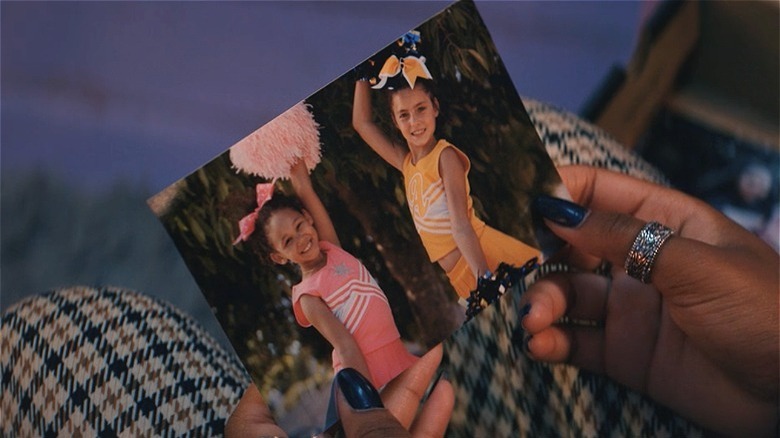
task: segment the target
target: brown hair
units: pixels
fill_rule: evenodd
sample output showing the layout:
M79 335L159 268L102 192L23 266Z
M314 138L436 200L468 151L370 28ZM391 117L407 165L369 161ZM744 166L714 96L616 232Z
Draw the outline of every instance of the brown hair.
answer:
M282 209L289 209L303 214L304 209L300 201L297 197L276 193L271 199L267 201L259 211L255 224L255 230L248 239L248 243L253 250L258 253L263 263L273 266L274 262L271 260L270 256L275 250L269 241L267 236L266 227L273 213Z
M395 115L393 109L393 96L400 91L412 88L404 78L401 78L401 80L397 80L392 84L392 88L385 88L386 92L385 95L386 103L390 116L391 122L395 123ZM415 83L415 88L422 88L429 97L436 110L441 111L440 104L436 96L435 83L431 79L418 78Z

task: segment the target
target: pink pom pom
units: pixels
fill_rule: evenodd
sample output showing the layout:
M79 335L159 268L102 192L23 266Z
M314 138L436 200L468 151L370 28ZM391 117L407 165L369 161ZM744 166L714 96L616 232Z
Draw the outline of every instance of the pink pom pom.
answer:
M319 127L309 109L307 104L300 102L251 134L240 141L230 148L230 159L236 169L254 175L269 179L278 178L285 179L289 178L291 166L302 158L309 172L320 162L321 157L319 131Z

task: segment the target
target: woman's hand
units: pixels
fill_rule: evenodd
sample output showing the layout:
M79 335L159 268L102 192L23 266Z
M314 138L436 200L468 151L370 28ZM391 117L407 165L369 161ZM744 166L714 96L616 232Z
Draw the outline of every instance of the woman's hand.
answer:
M270 410L265 402L256 386L250 383L236 408L228 419L225 426L225 438L256 437L286 437L287 435L275 422Z
M442 358L442 348L438 345L419 360L414 365L385 387L381 395L381 403L376 397L376 391L365 378L350 372L337 374L337 401L341 422L347 436L364 438L393 436L438 437L445 433L453 407L454 394L450 383L443 379L439 380L422 409L418 410L422 398ZM286 436L285 432L275 424L269 409L255 386L251 384L226 424L225 437ZM385 407L378 407L382 402Z
M727 434L750 435L775 433L778 417L778 333L778 254L762 241L704 203L679 192L622 175L587 167L567 167L558 169L575 202L587 209L552 198L537 204L551 229L570 244L569 262L587 269L605 260L613 264L613 280L585 272L553 275L537 282L523 298L523 325L530 336L526 343L531 356L539 360L570 363L608 376L647 395L708 429ZM653 219L673 229L676 233L660 249L649 285L628 276L623 269L629 249L642 226ZM563 315L572 320L597 321L602 328L555 324Z
M347 437L379 438L412 436L417 437L439 437L444 436L453 409L454 393L451 384L444 379L439 379L424 405L419 409L421 401L442 358L442 347L439 345L426 354L411 367L387 385L382 392L381 398L385 408L371 407L360 409L371 404L351 401L348 394L357 392L368 393L372 388L365 378L361 384L351 379L341 379L343 371L338 374L337 381L341 385L344 380L348 386L341 386L338 392L338 409L342 424Z

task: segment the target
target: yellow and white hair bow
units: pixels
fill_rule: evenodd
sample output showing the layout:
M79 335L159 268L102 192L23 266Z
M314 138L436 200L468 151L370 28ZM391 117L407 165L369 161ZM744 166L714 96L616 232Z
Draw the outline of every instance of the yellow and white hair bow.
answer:
M400 72L409 84L411 88L414 88L417 78L433 79L425 64L425 57L406 56L400 59L396 56L392 54L385 62L378 75L380 82L371 88L380 89L386 85L388 78L397 76Z

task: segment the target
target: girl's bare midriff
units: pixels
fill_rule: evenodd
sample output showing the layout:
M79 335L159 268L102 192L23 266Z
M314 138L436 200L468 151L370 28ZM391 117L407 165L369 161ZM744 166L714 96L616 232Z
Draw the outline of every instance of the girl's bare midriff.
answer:
M437 262L447 274L454 268L461 256L460 250L456 248L441 258Z

